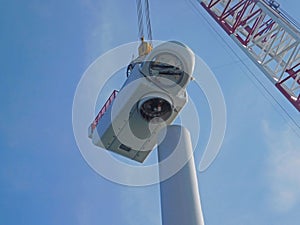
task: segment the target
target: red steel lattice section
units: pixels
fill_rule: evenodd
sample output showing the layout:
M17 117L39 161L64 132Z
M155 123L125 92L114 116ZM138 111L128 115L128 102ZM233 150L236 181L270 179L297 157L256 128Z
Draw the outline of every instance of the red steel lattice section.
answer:
M91 130L93 134L94 129L95 129L99 122L99 121L107 110L108 108L116 97L116 96L118 92L117 90L114 90L108 99L99 112L94 120L91 125Z

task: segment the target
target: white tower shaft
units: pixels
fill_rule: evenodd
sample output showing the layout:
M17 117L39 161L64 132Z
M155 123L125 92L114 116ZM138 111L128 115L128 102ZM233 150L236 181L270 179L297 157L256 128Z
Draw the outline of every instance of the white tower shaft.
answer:
M204 225L203 216L201 206L195 165L194 161L190 134L188 130L178 125L168 125L164 140L158 145L158 158L160 163L159 172L161 178L165 177L175 166L171 164L166 166L163 162L164 160L168 160L168 157L175 151L181 151L180 157L186 157L186 163L177 173L166 180L160 183L161 197L162 225ZM171 160L175 163L182 160Z

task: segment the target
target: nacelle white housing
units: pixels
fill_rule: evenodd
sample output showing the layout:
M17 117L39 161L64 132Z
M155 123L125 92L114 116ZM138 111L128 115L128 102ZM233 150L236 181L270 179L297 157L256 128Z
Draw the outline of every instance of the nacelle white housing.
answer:
M153 149L157 142L157 133L163 127L172 123L186 103L187 99L186 87L193 72L194 66L194 54L189 48L178 42L166 42L154 48L150 54L142 61L133 61L130 68L130 74L119 92L112 102L102 114L100 119L96 119L89 128L89 136L95 145L112 151L139 162L143 162L148 155Z

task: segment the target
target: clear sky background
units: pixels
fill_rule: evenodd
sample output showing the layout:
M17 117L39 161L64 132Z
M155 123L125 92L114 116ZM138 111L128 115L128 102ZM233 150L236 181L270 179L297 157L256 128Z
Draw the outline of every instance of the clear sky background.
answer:
M137 21L135 1L97 0L50 1L32 0L25 1L9 0L1 0L0 15L0 98L2 106L0 112L0 224L13 225L57 224L86 225L102 224L109 225L160 225L161 221L158 185L137 188L122 186L111 182L98 175L87 164L82 157L74 139L72 128L72 103L76 87L82 75L87 68L98 56L119 45L137 40ZM203 173L198 173L199 186L206 225L296 225L300 220L300 132L291 122L277 104L255 80L251 74L226 44L230 45L293 118L300 125L299 114L237 47L199 6L200 11L220 34L221 39L191 5L188 0L166 0L160 1L150 0L151 19L154 39L165 40L178 40L185 43L211 67L221 85L226 103L228 116L226 136L220 153L213 165ZM280 0L282 7L299 21L300 2L295 0ZM195 159L198 164L201 154L201 149L195 151ZM203 128L203 136L207 138L209 129Z

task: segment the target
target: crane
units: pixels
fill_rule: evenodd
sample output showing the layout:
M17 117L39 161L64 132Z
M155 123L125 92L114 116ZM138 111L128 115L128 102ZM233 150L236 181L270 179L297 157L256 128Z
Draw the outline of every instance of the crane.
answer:
M200 3L228 34L257 65L285 97L300 111L300 29L295 21L280 9L280 5L272 0L201 0ZM177 72L182 69L174 65L158 61L155 50L164 46L162 45L153 49L152 42L152 34L149 13L149 5L148 0L144 0L145 11L141 0L136 0L137 8L140 45L138 49L139 56L129 64L127 71L128 83L124 83L124 87L132 81L147 77L143 82L152 83L148 86L142 83L137 92L131 92L135 94L142 94L134 99L121 89L116 100L118 90L113 92L89 128L89 137L92 138L94 144L140 162L144 161L150 151L147 147L152 146L148 140L137 150L122 143L118 138L122 135L131 142L133 138L128 131L136 129L140 136L145 131L150 119L168 116L165 121L169 118L170 114L162 114L172 110L171 102L163 98L167 95L153 96L153 89L150 95L140 92L150 87L161 87L159 83L152 84L155 79L149 79L157 76L172 75L180 84L181 80L176 78ZM161 182L160 187L161 191L162 213L163 222L171 224L184 224L188 219L188 224L204 225L201 208L194 162L192 156L185 166L177 173L165 182ZM193 155L188 133L178 126L170 126L165 139L158 147L159 163L177 149ZM113 102L122 105L122 110L117 111L123 116L110 117ZM157 51L158 55L171 49L172 57L179 55L172 47ZM146 15L147 37L144 33L144 22L143 11ZM116 119L115 125L119 125L114 133L111 119ZM149 66L149 71L158 72L145 74L143 68ZM106 115L107 116L102 124L98 124L99 120ZM161 175L166 172L163 167L159 167ZM185 137L181 140L178 136L183 131ZM152 64L142 64L144 60L149 60ZM193 62L192 57L188 57L186 62ZM165 100L165 110L163 110L162 100ZM175 139L181 141L177 148ZM100 133L93 132L99 126ZM174 106L174 112L178 113L178 109ZM141 64L139 68L135 67L137 63ZM142 139L148 139L148 133ZM189 52L189 48L185 47L185 51ZM176 43L168 42L177 45L184 45ZM163 80L174 79L169 77ZM140 126L133 127L134 123ZM186 184L181 187L182 183Z
M265 75L300 113L300 27L298 23L281 8L279 3L273 0L198 0L200 4L209 14L246 54L260 69Z

